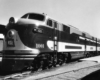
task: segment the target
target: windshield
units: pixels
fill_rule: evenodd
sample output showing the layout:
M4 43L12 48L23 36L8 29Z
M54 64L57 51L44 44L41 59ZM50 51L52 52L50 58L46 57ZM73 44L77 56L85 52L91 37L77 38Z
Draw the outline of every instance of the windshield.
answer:
M37 20L44 21L44 15L32 13L27 13L29 14L26 14L20 18L34 19Z

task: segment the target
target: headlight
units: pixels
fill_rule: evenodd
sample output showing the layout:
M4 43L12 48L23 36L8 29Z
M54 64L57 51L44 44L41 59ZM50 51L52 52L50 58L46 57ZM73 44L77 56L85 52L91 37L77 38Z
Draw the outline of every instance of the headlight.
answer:
M34 28L33 31L33 33L43 33L43 30L38 28Z
M11 30L11 31L8 32L8 37L11 38L15 35L15 32Z

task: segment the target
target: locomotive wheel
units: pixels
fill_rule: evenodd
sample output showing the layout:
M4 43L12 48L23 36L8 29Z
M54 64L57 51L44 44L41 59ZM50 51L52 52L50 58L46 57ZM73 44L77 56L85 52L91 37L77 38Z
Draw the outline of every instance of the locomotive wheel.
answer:
M90 57L89 53L87 53L86 56L87 58Z
M38 67L41 69L43 69L44 65L44 60L41 59L39 63L40 66Z
M89 53L90 55L91 58L93 54L92 52Z
M58 60L59 65L62 65L64 63L63 59L63 55L61 54L60 53Z
M32 71L36 71L40 69L44 69L44 60L40 57L37 58L33 61L32 66L33 67Z
M53 57L50 55L48 55L48 60L47 58L48 62L48 68L51 68L53 65Z
M67 63L68 61L68 53L65 53L64 56L64 62Z
M67 62L70 62L71 60L71 54L69 52L68 55Z
M48 63L47 56L45 56L39 60L40 62L39 61L40 69L45 70L43 69L47 69L47 63L48 65L47 61Z
M57 63L57 56L55 54L53 57L53 66L56 67Z
M37 60L34 60L32 64L32 71L37 71L39 69L39 65Z

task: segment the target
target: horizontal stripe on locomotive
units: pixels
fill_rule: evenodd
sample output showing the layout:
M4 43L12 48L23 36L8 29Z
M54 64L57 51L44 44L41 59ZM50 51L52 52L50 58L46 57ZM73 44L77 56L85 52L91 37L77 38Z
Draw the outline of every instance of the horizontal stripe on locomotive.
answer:
M82 47L78 46L65 46L65 48L70 49L82 49Z
M100 51L100 47L97 47L97 51Z
M2 58L5 60L34 60L34 58Z
M71 52L74 51L72 52L77 51L85 51L85 46L84 45L71 43L65 42L59 42L57 43L58 47L57 46L58 50L56 51L61 52ZM47 45L50 50L54 50L54 41L48 40L47 43Z
M2 57L7 58L33 58L37 56L38 55L5 55Z
M7 49L9 50L5 50L4 49L3 54L8 55L14 55L12 54L18 55L16 54L21 55L39 55L35 53L34 54L34 49L28 50L24 49L26 50L12 50L14 49L11 50Z
M55 45L58 45L57 47L57 51L60 52L70 52L81 51L85 51L85 45L72 43L66 42L59 42ZM55 44L54 41L48 40L47 43L47 45L50 50L54 50L54 44ZM96 46L91 46L87 45L86 48L87 51L96 51Z
M96 46L94 46L86 45L86 51L96 51Z

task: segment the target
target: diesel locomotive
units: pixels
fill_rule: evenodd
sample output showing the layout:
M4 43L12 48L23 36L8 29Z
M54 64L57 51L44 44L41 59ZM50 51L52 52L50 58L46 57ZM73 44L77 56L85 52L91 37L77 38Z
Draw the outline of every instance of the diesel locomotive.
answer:
M56 67L56 65L61 65L64 63L66 63L73 59L81 58L86 57L95 56L100 54L100 39L96 38L85 32L83 32L76 28L70 25L66 25L57 21L53 19L47 15L43 13L44 14L39 13L35 13L29 12L31 13L27 13L15 22L15 20L12 16L9 20L9 22L6 27L5 37L3 51L2 62L1 67L3 71L20 71L26 69L32 69L34 72L34 70L43 69L54 67Z

